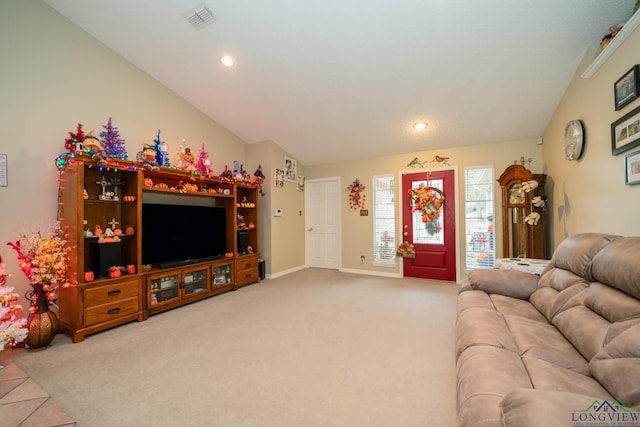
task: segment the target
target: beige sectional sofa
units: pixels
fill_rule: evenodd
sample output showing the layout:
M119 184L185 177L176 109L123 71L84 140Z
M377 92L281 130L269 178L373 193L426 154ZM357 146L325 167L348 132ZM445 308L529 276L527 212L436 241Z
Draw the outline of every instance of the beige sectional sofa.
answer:
M609 416L612 425L626 417L629 425L639 425L640 405L640 237L627 237L590 233L567 238L556 249L550 263L540 276L513 270L474 270L462 285L458 296L456 334L457 386L458 426L512 426L516 427L589 425L589 418Z

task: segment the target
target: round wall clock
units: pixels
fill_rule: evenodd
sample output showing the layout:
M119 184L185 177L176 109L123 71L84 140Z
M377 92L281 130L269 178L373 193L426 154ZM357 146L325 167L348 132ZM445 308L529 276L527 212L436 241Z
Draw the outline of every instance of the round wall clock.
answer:
M585 138L584 135L584 127L581 120L570 120L566 126L563 144L565 155L567 160L575 160L579 159L582 153Z

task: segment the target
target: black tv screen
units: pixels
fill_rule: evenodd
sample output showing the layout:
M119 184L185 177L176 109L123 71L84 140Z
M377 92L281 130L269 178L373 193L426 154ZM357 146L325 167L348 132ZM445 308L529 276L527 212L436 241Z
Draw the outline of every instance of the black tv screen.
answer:
M142 264L150 264L154 267L163 268L204 261L223 258L226 251L226 211L224 207L169 204L142 203Z

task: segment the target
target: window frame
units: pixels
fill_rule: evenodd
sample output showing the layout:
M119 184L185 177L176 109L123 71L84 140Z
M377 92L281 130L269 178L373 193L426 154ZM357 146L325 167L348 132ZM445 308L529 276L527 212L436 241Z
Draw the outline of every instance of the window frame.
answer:
M396 183L397 185L396 177L392 174L382 174L372 176L373 200L372 206L373 214L372 226L373 230L373 257L372 266L394 268L397 266L396 247L396 225L397 217ZM390 242L391 254L389 258L381 258L379 255L378 245L381 245L377 226L379 213L378 204L379 198L377 180L382 179L390 180L389 187L391 191L391 202L387 204L393 217L380 218L388 222L391 226L382 232L389 230L392 239Z

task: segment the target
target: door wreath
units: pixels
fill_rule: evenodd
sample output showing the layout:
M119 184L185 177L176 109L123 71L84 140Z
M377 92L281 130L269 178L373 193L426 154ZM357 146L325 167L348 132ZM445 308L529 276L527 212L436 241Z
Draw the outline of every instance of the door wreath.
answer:
M410 200L412 212L420 212L422 218L422 222L426 223L430 223L439 218L441 208L444 203L445 197L442 191L437 188L429 186L425 187L422 186L417 188L409 190Z

